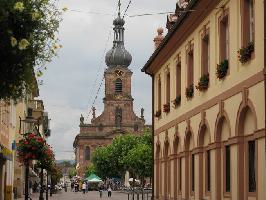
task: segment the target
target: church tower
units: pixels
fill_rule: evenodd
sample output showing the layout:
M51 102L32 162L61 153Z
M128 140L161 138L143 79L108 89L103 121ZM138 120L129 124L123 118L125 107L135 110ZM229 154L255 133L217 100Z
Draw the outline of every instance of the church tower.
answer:
M145 127L149 127L145 125L144 113L144 109L141 109L141 116L139 117L134 113L133 104L134 99L132 98L131 89L131 83L132 71L128 68L132 60L131 54L125 49L124 42L124 33L125 29L124 27L125 21L120 15L120 0L119 3L119 10L117 18L113 22L114 27L113 29L114 33L113 46L106 54L105 60L107 67L104 74L105 84L105 95L103 99L104 107L102 114L97 117L96 115L95 108L93 108L91 123L86 123L83 116L80 117L80 132L76 137L73 145L75 149L78 175L82 176L86 167L90 164L91 156L95 148L99 146L104 146L112 143L113 138L121 134L129 133L138 135L143 133Z

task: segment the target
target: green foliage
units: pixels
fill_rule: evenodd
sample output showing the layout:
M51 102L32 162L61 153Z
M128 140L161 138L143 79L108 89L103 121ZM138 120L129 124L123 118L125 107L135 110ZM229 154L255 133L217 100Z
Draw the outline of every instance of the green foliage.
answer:
M250 60L251 58L251 56L254 51L254 42L249 42L247 46L246 47L242 47L242 48L238 50L238 58L241 63L244 64Z
M90 176L91 174L95 174L96 172L96 170L93 164L91 164L87 167L86 172L86 177Z
M151 176L152 158L152 154L151 150L152 146L152 135L147 128L142 136L137 136L130 134L123 135L116 137L111 145L104 147L100 147L95 150L93 154L92 160L95 171L97 175L104 179L108 177L123 177L126 171L131 171L141 176ZM132 163L137 160L136 164Z
M77 173L75 167L73 167L69 169L69 171L68 175L70 179L75 176L77 175Z
M192 84L186 88L186 97L187 99L191 99L194 95L194 85Z
M204 74L200 77L197 87L196 85L196 89L200 91L204 91L208 89L209 83L209 74Z
M222 79L227 75L228 67L228 61L226 58L225 60L221 62L221 63L217 65L216 72L216 74L217 78L221 80Z
M58 30L59 24L61 20L61 11L56 6L58 0L1 0L0 3L0 66L0 83L1 87L0 94L0 99L5 99L12 98L16 99L24 96L26 92L32 91L36 85L35 75L40 76L42 75L45 63L50 62L52 57L55 56L57 51L61 46L57 44L58 40L55 35Z
M125 157L124 159L128 166L128 170L138 175L143 178L144 177L151 177L152 173L152 147L153 146L142 143L139 143L135 148L131 149Z

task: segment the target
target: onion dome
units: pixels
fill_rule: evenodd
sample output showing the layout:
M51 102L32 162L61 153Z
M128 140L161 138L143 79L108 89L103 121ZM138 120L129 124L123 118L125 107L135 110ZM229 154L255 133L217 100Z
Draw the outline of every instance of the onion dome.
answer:
M131 54L125 49L124 44L124 27L123 27L125 23L124 19L121 18L119 13L117 18L113 21L114 29L113 27L114 32L114 36L113 45L112 49L107 52L105 58L106 65L109 67L114 67L118 66L127 67L131 64L132 58Z

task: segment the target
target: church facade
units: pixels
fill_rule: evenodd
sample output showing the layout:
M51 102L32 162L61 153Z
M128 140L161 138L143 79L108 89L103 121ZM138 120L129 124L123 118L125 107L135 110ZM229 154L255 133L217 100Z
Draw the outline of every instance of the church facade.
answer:
M84 177L86 168L91 162L92 154L95 149L100 146L104 146L112 143L113 138L121 134L130 133L140 135L143 131L145 127L144 110L142 107L141 112L141 116L139 117L134 113L133 106L133 100L131 93L131 78L133 73L128 67L132 60L130 53L124 48L124 25L125 21L121 18L119 13L117 18L113 21L114 29L114 37L113 46L111 50L107 52L105 59L107 67L104 74L105 84L105 97L103 98L104 108L102 114L96 117L94 106L92 109L92 116L91 123L85 123L83 115L80 118L80 133L75 137L74 144L77 166L77 174Z

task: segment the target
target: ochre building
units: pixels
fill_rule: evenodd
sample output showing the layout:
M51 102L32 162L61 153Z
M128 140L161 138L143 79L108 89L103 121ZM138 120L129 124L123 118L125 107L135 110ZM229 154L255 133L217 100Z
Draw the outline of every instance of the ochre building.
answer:
M84 176L85 170L91 162L92 154L95 148L112 143L113 138L121 134L131 133L139 135L139 134L143 133L145 126L144 109L141 109L141 115L139 118L133 111L133 100L131 93L131 79L133 72L127 67L130 65L132 58L129 52L124 48L124 25L125 21L119 16L113 21L114 29L114 37L113 46L111 50L107 52L105 59L108 68L104 71L105 89L105 97L103 98L104 106L104 110L100 116L96 117L95 108L92 108L92 116L91 123L85 123L82 115L80 119L80 132L75 139L74 144L77 166L77 172L79 176Z
M266 200L265 127L265 28L265 3L261 0L198 0L184 1L180 0L175 13L169 17L167 22L168 34L163 38L162 29L157 30L159 35L154 39L157 48L145 65L142 70L151 76L153 81L153 111L154 149L154 199L163 200L186 200L190 199L201 200Z

